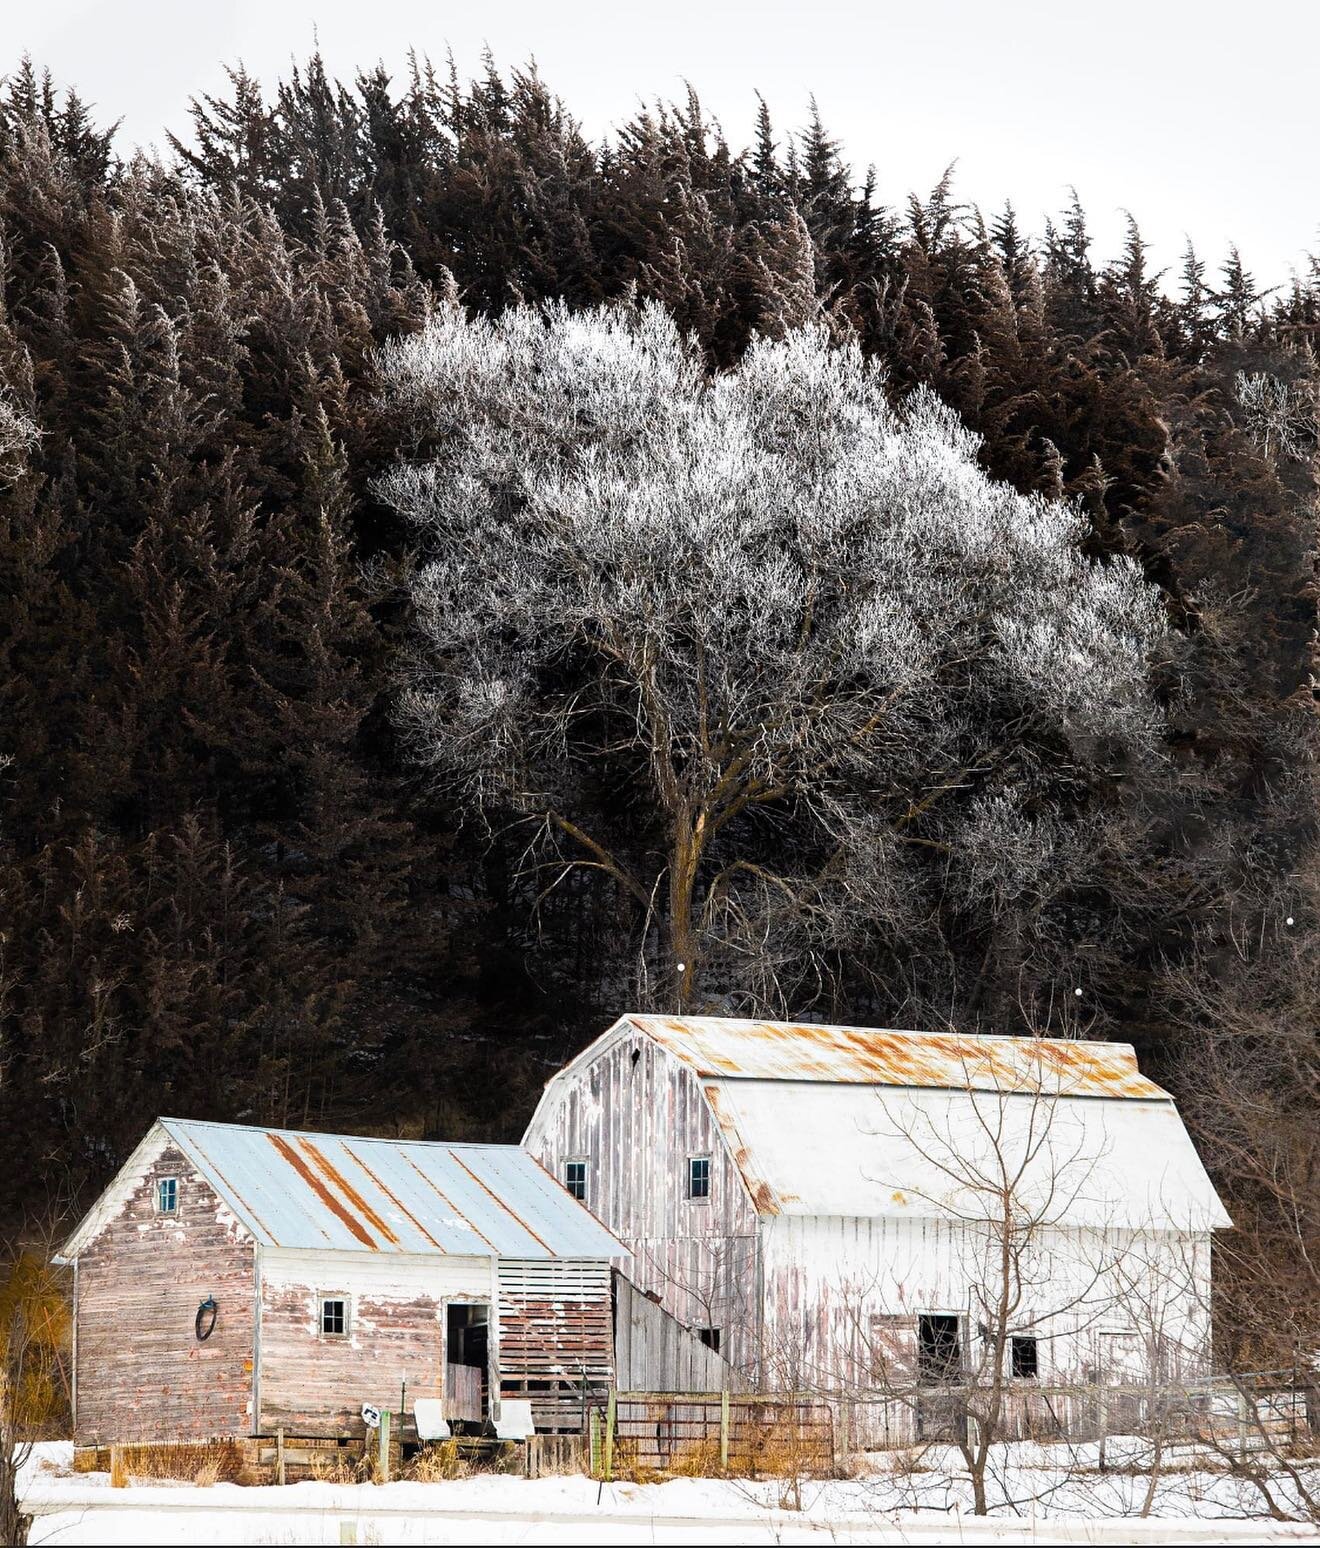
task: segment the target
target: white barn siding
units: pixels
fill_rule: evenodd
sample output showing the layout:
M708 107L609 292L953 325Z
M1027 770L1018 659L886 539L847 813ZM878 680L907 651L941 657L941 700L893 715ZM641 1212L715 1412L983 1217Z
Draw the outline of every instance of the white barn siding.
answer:
M295 1434L341 1434L361 1431L360 1407L365 1401L398 1410L401 1385L406 1382L408 1407L414 1397L444 1396L444 1309L448 1300L492 1301L492 1261L478 1258L264 1248L260 1252L258 1358L259 1432L282 1426ZM346 1337L324 1337L319 1330L320 1296L341 1295L348 1299L349 1330Z
M756 1214L696 1076L644 1034L634 1032L602 1047L591 1061L563 1071L550 1085L523 1143L561 1182L569 1159L587 1162L586 1205L634 1254L629 1276L640 1289L657 1294L664 1309L688 1327L720 1327L726 1355L735 1366L755 1360ZM686 1198L686 1160L699 1154L711 1158L711 1195L707 1201Z
M984 1269L985 1238L963 1223L929 1218L783 1216L762 1221L766 1374L770 1385L865 1389L875 1384L874 1355L884 1341L871 1320L944 1312L975 1322L973 1286L995 1293L995 1276ZM1024 1263L1021 1277L1023 1310L1014 1330L1038 1335L1041 1381L1080 1382L1104 1371L1106 1334L1133 1332L1170 1374L1195 1375L1207 1369L1210 1351L1210 1241L1208 1233L1102 1231L1049 1227L1032 1240L1036 1263ZM974 1364L979 1349L964 1353Z

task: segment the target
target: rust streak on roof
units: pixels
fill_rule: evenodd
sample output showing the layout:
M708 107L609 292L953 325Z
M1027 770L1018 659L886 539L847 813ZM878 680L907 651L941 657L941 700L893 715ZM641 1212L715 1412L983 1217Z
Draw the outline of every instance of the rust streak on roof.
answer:
M303 1137L298 1142L305 1155L322 1173L328 1183L339 1188L379 1234L392 1244L398 1244L398 1235L349 1182L309 1138Z
M410 1156L404 1155L403 1159L416 1171L426 1185L431 1188L453 1214L456 1219L462 1220L464 1225L489 1246L493 1247L493 1243L470 1221L463 1214L453 1202L439 1187L416 1163Z
M505 1200L501 1199L451 1150L450 1155L455 1161L473 1180L486 1193L510 1216L516 1221L519 1226L541 1246L548 1251L548 1245L510 1206Z
M358 1220L350 1214L282 1135L271 1133L267 1136L274 1147L357 1239L367 1247L376 1250L379 1246Z
M416 1228L423 1237L433 1246L439 1249L440 1245L423 1224L402 1202L383 1180L371 1170L361 1156L348 1149L341 1141L341 1147L349 1158L355 1162L374 1184Z
M1141 1073L1131 1045L1074 1040L949 1033L926 1033L815 1024L720 1018L634 1015L628 1021L706 1077L810 1081L956 1089L982 1088L1010 1092L1156 1100L1167 1100L1167 1093Z

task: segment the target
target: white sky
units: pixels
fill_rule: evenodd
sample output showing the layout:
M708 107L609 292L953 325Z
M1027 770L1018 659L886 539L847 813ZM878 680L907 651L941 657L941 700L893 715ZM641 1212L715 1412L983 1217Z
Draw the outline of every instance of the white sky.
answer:
M1026 227L1036 232L1077 185L1103 257L1121 241L1123 207L1136 214L1158 265L1176 266L1187 233L1215 267L1232 239L1263 282L1278 283L1320 242L1320 191L1314 171L1320 131L1320 8L1313 0L1198 0L822 0L633 0L486 0L482 7L447 8L410 0L31 0L3 0L6 70L25 50L93 102L104 118L123 118L123 144L163 142L163 129L185 130L188 97L223 88L222 64L239 62L269 81L318 42L333 74L381 61L400 71L410 44L440 60L451 45L464 76L477 72L485 42L505 67L535 56L543 76L593 137L626 119L641 100L680 95L689 79L737 146L751 138L758 89L781 131L804 120L811 92L859 173L873 160L885 202L900 204L910 189L928 190L956 158L958 192L989 210L1011 196Z

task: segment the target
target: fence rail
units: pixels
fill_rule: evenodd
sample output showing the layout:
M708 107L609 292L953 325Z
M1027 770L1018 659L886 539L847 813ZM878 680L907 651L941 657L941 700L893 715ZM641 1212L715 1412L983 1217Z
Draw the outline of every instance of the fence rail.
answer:
M826 1476L835 1464L834 1412L825 1398L724 1392L720 1393L614 1393L605 1408L593 1410L590 1427L590 1453L593 1474L607 1478L626 1473L693 1474L732 1472L742 1476L791 1473L798 1476Z
M840 1447L844 1451L893 1449L929 1442L975 1440L977 1424L992 1424L996 1440L1093 1441L1120 1434L1192 1442L1239 1453L1282 1445L1313 1445L1320 1436L1320 1388L1314 1379L1287 1371L1259 1372L1187 1382L1112 1384L1090 1383L1056 1384L1019 1380L996 1387L971 1382L937 1387L916 1385L900 1390L839 1394L835 1398Z
M973 1382L882 1391L773 1393L619 1392L589 1412L591 1468L598 1477L633 1472L822 1475L849 1453L977 1438L977 1425L993 1424L994 1440L1092 1441L1129 1434L1170 1443L1196 1443L1234 1456L1283 1446L1313 1448L1320 1443L1320 1383L1296 1372L1257 1372L1188 1382L1129 1384L1011 1382L997 1388Z

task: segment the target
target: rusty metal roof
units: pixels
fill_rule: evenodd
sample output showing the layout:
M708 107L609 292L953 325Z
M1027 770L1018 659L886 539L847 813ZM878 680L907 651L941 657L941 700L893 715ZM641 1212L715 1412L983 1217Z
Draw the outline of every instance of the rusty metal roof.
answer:
M527 1152L519 1146L452 1144L301 1132L164 1118L153 1128L156 1155L166 1140L178 1146L257 1241L272 1247L542 1259L627 1257L626 1249ZM76 1248L101 1205L97 1206L69 1245ZM130 1160L108 1194L135 1169ZM145 1141L134 1158L147 1156L153 1147Z
M622 1018L693 1068L698 1075L710 1078L854 1084L890 1087L1029 1092L1042 1091L1057 1095L1169 1101L1168 1093L1141 1074L1130 1044L1057 1039L915 1032L819 1024L694 1016L633 1015Z

